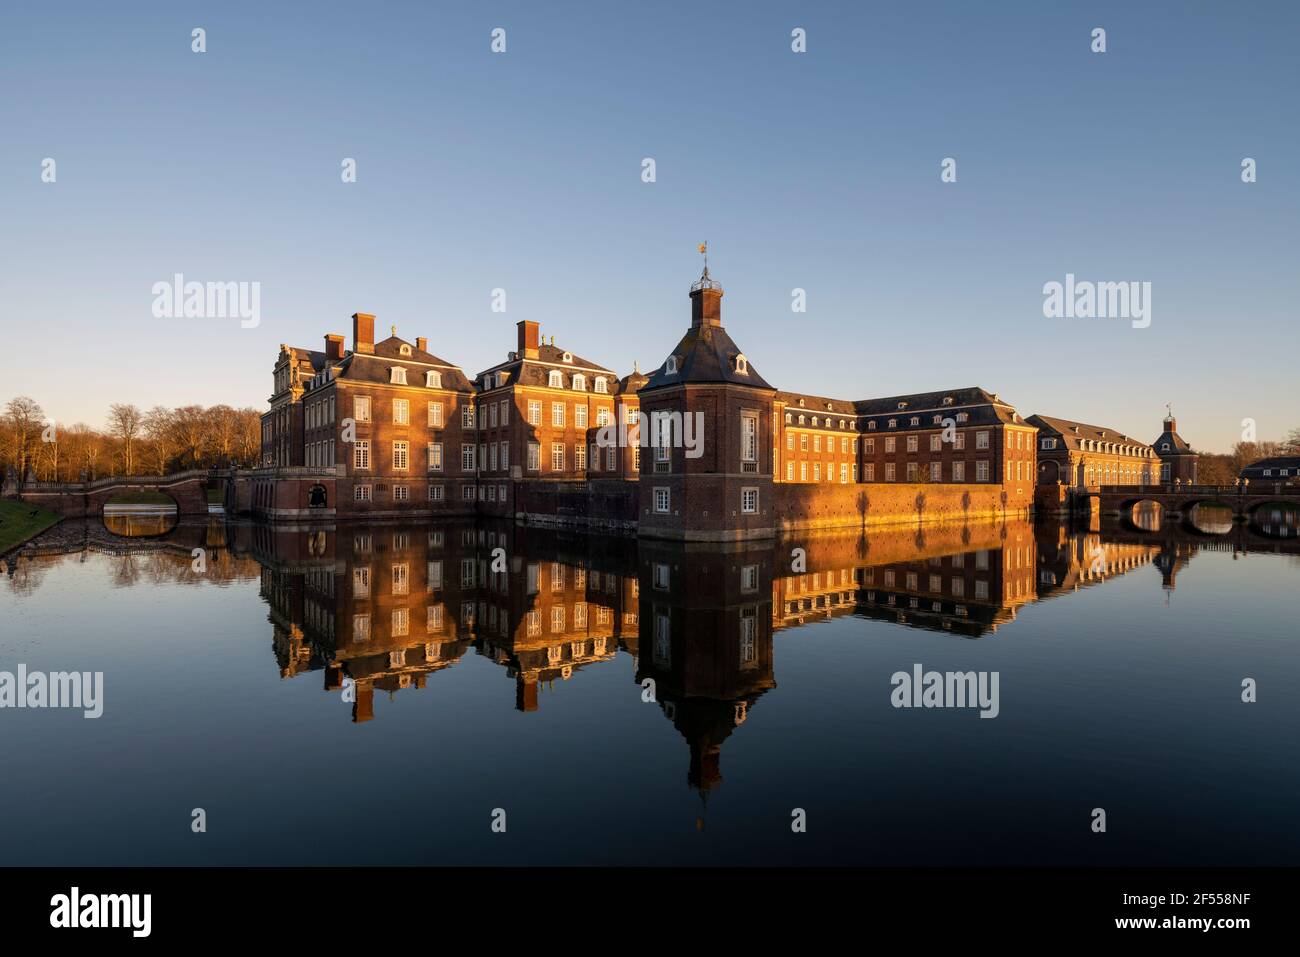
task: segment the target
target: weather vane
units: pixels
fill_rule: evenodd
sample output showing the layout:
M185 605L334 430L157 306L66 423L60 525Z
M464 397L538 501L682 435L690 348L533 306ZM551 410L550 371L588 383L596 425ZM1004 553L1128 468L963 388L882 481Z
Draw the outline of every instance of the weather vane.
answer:
M699 244L698 249L699 253L703 256L705 270L707 273L707 241L706 241Z

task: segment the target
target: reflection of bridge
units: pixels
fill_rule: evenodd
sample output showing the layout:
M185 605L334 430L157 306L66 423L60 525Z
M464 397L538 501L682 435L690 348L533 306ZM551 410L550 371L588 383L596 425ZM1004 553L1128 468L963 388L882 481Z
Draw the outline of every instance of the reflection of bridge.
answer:
M1103 515L1128 516L1134 506L1146 502L1154 502L1160 505L1164 513L1173 517L1185 516L1196 505L1222 506L1230 510L1235 519L1246 521L1262 506L1281 503L1300 506L1300 485L1290 485L1280 482L1260 483L1236 486L1198 485L1124 486L1100 486L1086 492Z
M115 476L87 482L69 483L25 483L16 495L23 501L46 508L69 518L101 516L105 504L115 496L133 492L160 492L175 501L180 515L207 515L207 487L218 480L216 473L205 470L192 470L165 476Z

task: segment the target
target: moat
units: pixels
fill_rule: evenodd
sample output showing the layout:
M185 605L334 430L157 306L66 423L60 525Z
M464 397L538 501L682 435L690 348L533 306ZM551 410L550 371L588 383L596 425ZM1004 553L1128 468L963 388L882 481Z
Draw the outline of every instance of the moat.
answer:
M1083 527L1042 519L826 533L733 547L697 546L539 529L504 522L350 523L296 528L222 519L116 523L66 520L5 561L0 579L0 670L103 672L103 715L48 709L0 709L2 864L885 864L1292 865L1300 860L1300 698L1300 649L1295 596L1300 577L1296 514L1286 509L1245 525L1211 512L1165 528L1150 513ZM924 671L996 674L997 709L894 706L891 675ZM1091 830L1093 808L1106 809L1106 833ZM204 809L206 833L191 830L193 809ZM791 830L796 808L807 830Z

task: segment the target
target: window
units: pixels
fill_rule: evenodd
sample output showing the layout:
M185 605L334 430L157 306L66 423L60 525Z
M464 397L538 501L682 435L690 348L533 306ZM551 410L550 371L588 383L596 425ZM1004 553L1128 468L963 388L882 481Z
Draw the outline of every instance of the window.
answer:
M528 442L528 449L527 466L529 471L540 471L540 444L536 442Z
M758 422L757 415L747 413L742 415L741 422L741 457L743 462L757 462L758 438L757 432Z
M940 451L941 449L942 439L941 434L931 434L929 444L930 451Z
M575 446L575 470L580 471L585 471L587 467L587 449L583 443L577 443Z
M976 482L987 482L989 479L989 464L987 460L981 460L976 463Z
M473 485L462 485L462 499L465 501L473 501L475 497L475 489Z
M552 388L564 388L564 379L563 375L560 371L554 370L548 374L548 386Z
M426 387L431 388L442 388L441 373L436 371L426 371Z
M556 402L552 404L552 423L553 427L564 428L566 419L565 404L561 402Z
M1041 447L1045 450L1051 450L1057 448L1057 439L1053 438L1044 438L1041 443Z
M528 424L536 426L540 425L541 419L541 402L537 400L530 400L528 403Z
M840 481L843 485L848 483L848 476L849 466L846 464L841 464L840 469Z
M552 443L552 470L558 472L564 471L565 447L564 443Z
M409 486L401 485L395 485L393 488L393 497L394 501L409 501Z
M885 453L891 453L896 451L896 438L892 436L885 438Z
M368 598L370 594L370 567L358 567L353 569L352 594L354 598Z
M613 446L608 446L606 453L606 471L613 472L617 471L617 447Z
M372 501L373 495L372 485L364 484L366 485L358 485L354 486L354 501L361 502L368 502Z
M918 451L918 436L912 435L906 437L906 447L908 452L914 452Z
M510 406L508 400L503 400L499 402L500 418L500 423L502 427L508 425L509 410Z
M392 367L390 370L390 384L407 385L406 372L407 370L403 367Z
M586 429L588 426L588 407L583 404L575 404L575 427L579 429Z
M801 433L799 437L800 441L800 451L807 451L809 446L808 441L808 435L805 433Z
M367 422L371 421L371 400L369 396L356 396L354 399L354 419L358 422Z
M735 362L737 374L744 375L748 375L748 364L747 359L743 354L737 356Z
M572 378L572 389L576 391L586 391L587 387L585 375L579 374L575 374Z
M501 441L499 448L499 457L500 469L504 471L509 469L509 445L508 441Z
M393 402L393 423L400 425L405 425L409 424L409 400L403 399L395 399Z
M370 468L370 441L360 440L354 443L354 469L367 470Z
M744 592L757 592L759 583L759 566L755 564L741 567L741 590Z
M817 453L821 452L821 435L813 435L813 451Z
M989 431L980 431L976 433L976 449L985 449L989 448Z
M669 512L670 497L668 488L664 487L656 487L654 490L654 509L656 513L665 514Z
M404 441L394 441L392 445L393 465L394 470L401 471L407 470L408 466L408 443Z
M443 416L443 404L440 402L430 402L427 404L428 426L432 428L442 428L444 423Z
M786 446L787 450L794 451L794 436L793 432L788 432L786 438Z
M875 482L875 467L874 463L867 463L864 468L864 477L866 482Z
M474 428L476 419L475 410L475 405L471 402L466 402L462 407L462 428Z
M961 462L954 462L952 465L952 480L955 482L964 482L965 478L964 467L965 463Z
M602 377L597 377L595 380L595 392L599 394L608 394L608 389L607 380Z
M787 464L786 477L787 481L793 481L794 477L794 462L788 462Z
M596 425L599 427L605 427L611 423L612 412L610 408L606 407L599 407L596 411Z
M444 487L439 484L431 484L428 488L428 501L440 502L444 500Z
M896 479L896 472L895 463L885 463L885 482L894 482Z
M443 452L441 443L430 443L427 447L427 451L428 463L427 467L429 472L441 472L443 469Z
M906 465L906 480L908 483L912 483L916 482L918 469L916 462L908 462Z
M475 471L475 446L472 444L462 444L462 471L469 472Z
M864 451L867 453L874 454L875 450L875 442L874 437L869 437L864 440Z
M758 488L743 488L741 498L741 511L745 514L753 514L757 513L758 496Z
M942 481L942 463L938 462L931 462L929 466L930 474L930 481L934 482L938 482Z
M800 462L800 481L806 482L808 479L808 462Z

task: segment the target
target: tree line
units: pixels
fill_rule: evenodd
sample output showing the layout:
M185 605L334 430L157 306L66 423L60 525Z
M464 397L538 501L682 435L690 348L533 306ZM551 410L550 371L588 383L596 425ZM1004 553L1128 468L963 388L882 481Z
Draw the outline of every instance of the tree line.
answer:
M7 401L0 416L0 476L12 469L23 479L32 474L39 481L87 481L110 475L148 475L230 465L253 467L260 457L261 431L259 410L251 408L238 409L225 405L140 408L132 404L111 404L105 424L100 429L83 423L65 424L48 420L42 407L32 398L21 396Z
M1286 438L1280 441L1237 442L1228 454L1201 453L1197 465L1197 482L1206 485L1232 485L1238 477L1242 468L1263 459L1283 455L1300 455L1300 427L1292 430Z

